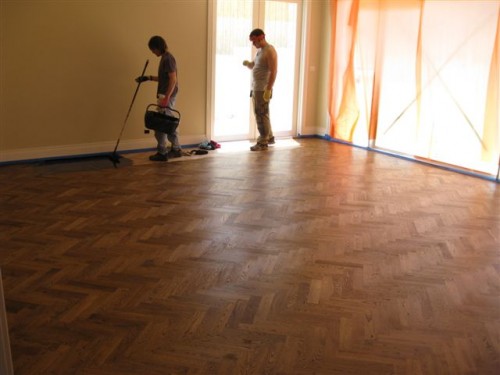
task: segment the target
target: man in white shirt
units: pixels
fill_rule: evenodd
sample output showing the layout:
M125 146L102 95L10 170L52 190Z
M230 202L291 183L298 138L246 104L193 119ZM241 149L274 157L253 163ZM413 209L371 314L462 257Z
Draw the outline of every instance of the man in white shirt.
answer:
M256 144L249 149L252 151L263 151L268 149L268 144L274 144L275 142L269 116L269 103L272 96L273 86L275 82L277 73L277 54L275 48L266 41L264 31L260 29L255 29L249 34L249 39L258 50L253 62L245 60L243 64L252 70L252 91L251 95L253 100L254 110L255 117L259 134Z

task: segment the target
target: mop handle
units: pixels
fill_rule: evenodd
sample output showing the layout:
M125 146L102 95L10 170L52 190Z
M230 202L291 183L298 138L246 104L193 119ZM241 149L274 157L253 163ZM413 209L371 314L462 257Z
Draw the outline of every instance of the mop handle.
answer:
M128 112L124 122L126 122L129 116L132 107L139 89L140 85L143 82L138 82L132 101L128 110ZM146 60L141 76L144 76L144 74L148 65L149 61L150 60Z
M134 102L139 89L140 85L142 82L139 81L137 85L136 89L131 102L126 116L121 130L116 144L114 149L113 154L116 154L117 149L127 121L131 111ZM146 60L141 76L143 76L145 72L149 62L149 60Z

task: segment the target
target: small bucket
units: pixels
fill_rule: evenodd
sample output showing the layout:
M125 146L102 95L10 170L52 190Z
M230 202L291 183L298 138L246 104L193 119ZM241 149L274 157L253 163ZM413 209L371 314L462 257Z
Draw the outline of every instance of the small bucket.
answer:
M159 108L165 108L159 106L155 104L148 104L145 115L145 127L148 129L169 134L171 134L175 132L180 122L180 113L176 110L169 107L165 107L170 111L175 113L177 117L171 115L158 112ZM157 110L150 110L151 107L156 107Z

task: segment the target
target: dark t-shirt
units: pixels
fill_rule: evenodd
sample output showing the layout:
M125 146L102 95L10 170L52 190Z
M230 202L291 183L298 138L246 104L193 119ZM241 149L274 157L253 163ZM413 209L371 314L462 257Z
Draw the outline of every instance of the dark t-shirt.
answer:
M165 95L168 87L169 81L169 73L175 72L177 73L176 61L174 57L171 53L167 51L161 58L159 65L158 72L158 83L157 94L161 94ZM178 90L177 82L172 95L175 96Z

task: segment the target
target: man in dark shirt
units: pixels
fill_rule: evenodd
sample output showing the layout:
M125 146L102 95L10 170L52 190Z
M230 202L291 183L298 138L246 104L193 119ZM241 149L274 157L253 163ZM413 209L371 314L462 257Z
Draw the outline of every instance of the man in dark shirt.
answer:
M150 80L158 82L157 93L157 102L160 107L167 107L174 108L178 89L177 67L175 58L168 50L167 42L160 36L152 36L148 43L148 46L152 53L161 58L160 61L157 76L143 76L136 78L136 82L142 82ZM148 158L153 161L167 161L169 157L178 157L182 156L181 148L178 137L177 130L170 134L155 131L155 137L157 141L157 153ZM170 151L168 151L167 144L167 140L171 142L172 146ZM170 111L166 108L160 110L170 115Z

